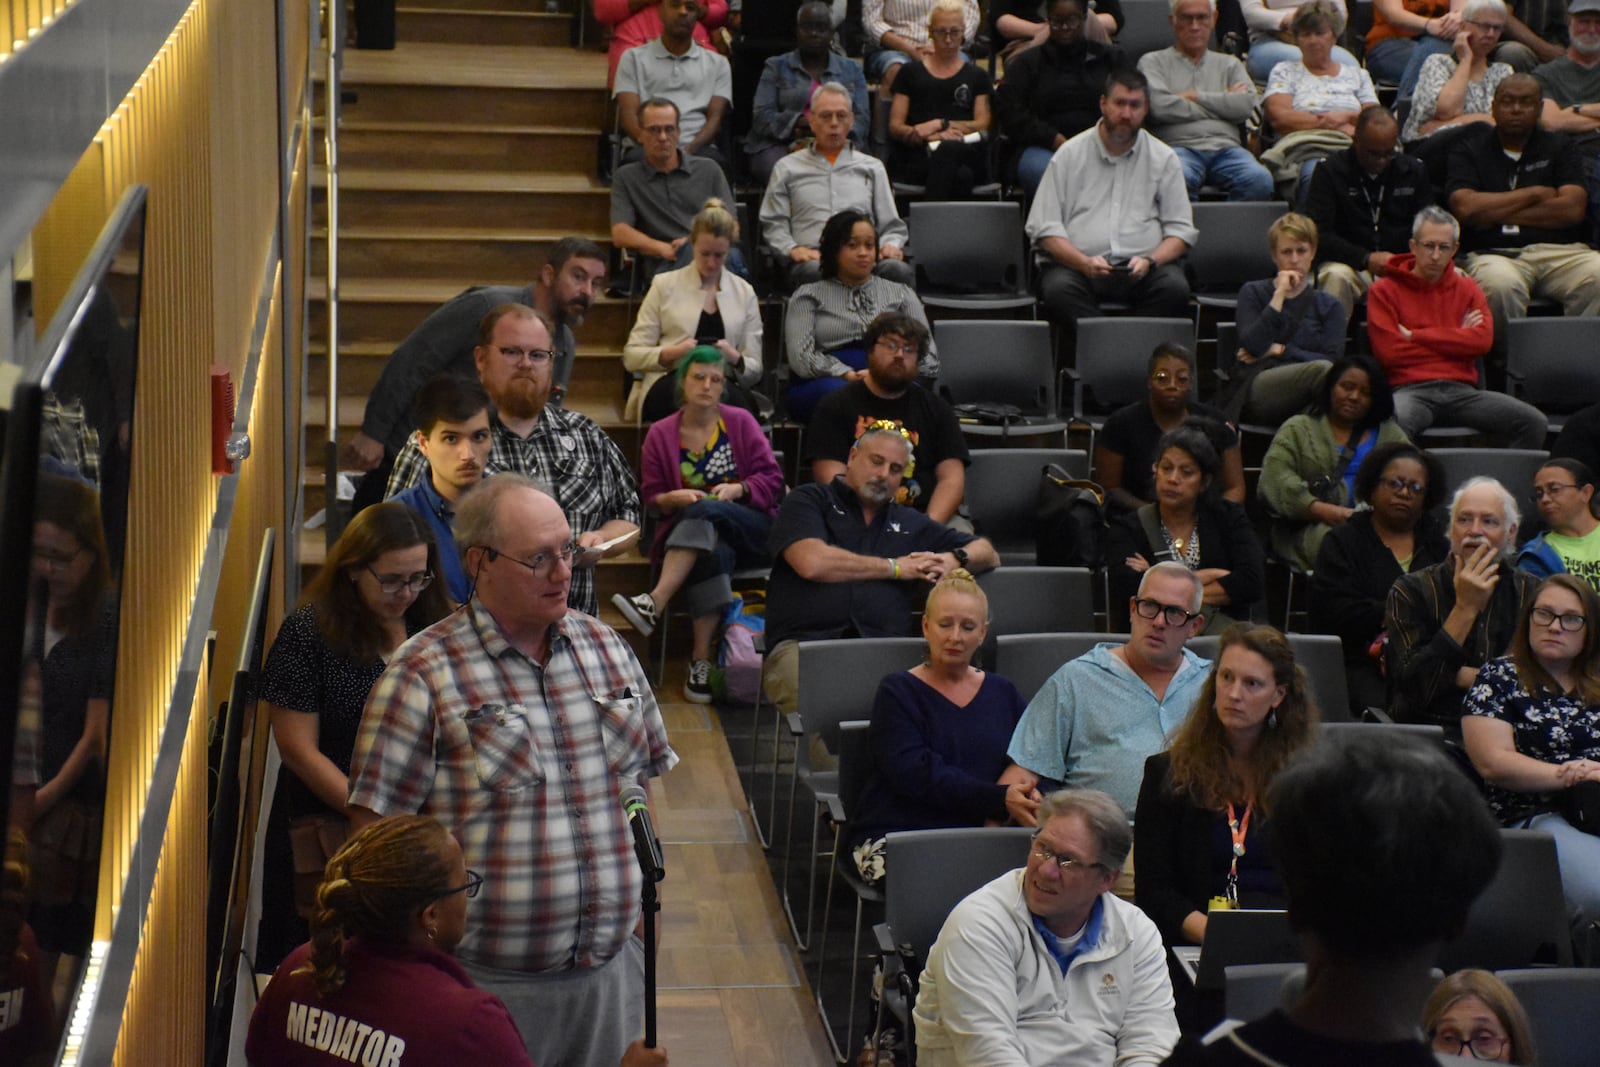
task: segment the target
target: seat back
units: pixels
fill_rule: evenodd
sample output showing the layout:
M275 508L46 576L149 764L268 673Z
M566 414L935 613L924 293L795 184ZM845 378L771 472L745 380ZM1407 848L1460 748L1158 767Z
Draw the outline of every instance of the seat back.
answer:
M1350 722L1348 684L1341 640L1337 635L1291 633L1287 635L1297 663L1306 672L1312 697L1316 703L1323 722Z
M1276 270L1271 258L1267 235L1269 226L1286 211L1287 205L1278 201L1256 202L1200 202L1192 205L1194 223L1199 233L1196 243L1189 250L1186 257L1195 292L1231 296L1247 281L1275 276Z
M1010 200L995 202L913 202L908 207L908 247L913 250L918 292L1019 294L1028 288L1027 266L1028 250L1020 204Z
M1305 964L1296 962L1240 964L1225 967L1224 992L1225 1015L1227 1019L1248 1022L1262 1017L1281 1007L1286 1008L1293 1002L1285 995L1285 985L1297 976L1303 985Z
M1015 405L1023 415L1053 416L1056 412L1054 360L1049 323L1041 321L987 320L941 320L933 324L940 365L938 392L950 404L988 401Z
M994 544L1004 562L1033 565L1036 557L1035 525L1037 521L1039 488L1044 467L1052 463L1060 465L1075 478L1087 478L1089 456L1082 450L1052 449L974 449L966 476L965 500L977 533Z
M920 637L889 637L803 641L799 643L797 715L807 737L820 735L828 751L838 753L839 724L846 720L869 720L879 682L885 675L912 667L923 659L924 643ZM809 768L808 744L797 745L796 766Z
M1341 722L1324 722L1323 727L1323 738L1332 743L1339 743L1347 739L1380 730L1387 731L1393 736L1434 743L1442 747L1444 743L1443 729L1440 725L1410 723L1345 721Z
M997 638L995 672L1013 682L1025 700L1031 701L1046 681L1066 663L1085 654L1101 642L1125 643L1128 636L1081 631L1068 633L1040 633L1003 635Z
M1548 451L1499 448L1434 448L1431 453L1440 460L1445 472L1446 499L1469 478L1482 475L1495 478L1513 495L1525 517L1535 513L1532 504L1531 494L1536 472L1549 458Z
M1503 852L1501 864L1493 880L1473 903L1463 935L1442 947L1437 964L1450 972L1465 967L1499 970L1552 964L1567 968L1573 963L1572 940L1554 839L1546 832L1536 830L1502 829Z
M1600 395L1600 364L1593 356L1600 347L1600 320L1592 317L1541 316L1509 319L1507 326L1506 375L1517 396L1546 412L1569 413L1587 405Z
M990 609L990 625L980 656L984 665L995 670L999 637L1012 634L1044 634L1091 631L1095 626L1092 572L1086 568L1015 566L999 568L979 576L978 582L988 598Z
M1157 345L1166 342L1178 344L1193 352L1195 344L1194 324L1190 319L1142 317L1089 317L1076 322L1075 385L1073 403L1073 416L1086 418L1111 412L1127 404L1143 399L1147 395L1146 370L1149 358Z
M1170 10L1168 0L1121 0L1124 23L1114 42L1122 49L1128 66L1134 66L1143 55L1173 46L1174 41L1173 32L1168 21Z
M847 819L854 818L859 809L858 802L872 768L872 758L869 720L859 719L841 722L839 726L837 755L839 776L838 795L843 810Z
M1516 995L1528 1015L1540 1067L1587 1067L1595 1062L1593 1021L1600 1010L1600 970L1589 968L1540 968L1498 971L1497 975Z
M982 827L893 832L886 837L885 915L896 945L910 945L918 960L924 960L954 906L974 891L1008 871L1025 866L1033 830L1022 827Z

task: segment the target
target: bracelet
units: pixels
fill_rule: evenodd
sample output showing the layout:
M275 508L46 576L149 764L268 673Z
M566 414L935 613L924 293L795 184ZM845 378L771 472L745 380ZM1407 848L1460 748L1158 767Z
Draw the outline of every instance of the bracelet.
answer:
M891 578L897 580L901 577L901 570L897 559L888 556L887 560L891 565L892 571Z

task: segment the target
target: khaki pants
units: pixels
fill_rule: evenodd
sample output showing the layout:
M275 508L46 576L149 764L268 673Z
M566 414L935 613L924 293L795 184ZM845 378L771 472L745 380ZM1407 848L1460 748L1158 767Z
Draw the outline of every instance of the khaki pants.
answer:
M1351 321L1356 304L1371 286L1374 279L1368 271L1357 271L1348 265L1340 262L1327 262L1320 267L1316 279L1317 287L1335 298L1344 308L1347 322Z
M1530 299L1537 297L1561 303L1567 316L1593 316L1600 313L1600 253L1582 244L1541 243L1526 246L1514 254L1472 253L1466 257L1466 271L1483 289L1494 317L1497 347L1503 347L1507 319L1525 316Z

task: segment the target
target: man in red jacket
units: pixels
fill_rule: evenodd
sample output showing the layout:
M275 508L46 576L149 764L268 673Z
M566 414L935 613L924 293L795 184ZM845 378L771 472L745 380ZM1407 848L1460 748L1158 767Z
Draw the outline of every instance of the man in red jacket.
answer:
M1458 220L1439 207L1428 207L1418 212L1413 225L1409 254L1396 255L1368 295L1368 327L1372 350L1387 372L1395 391L1395 418L1413 439L1435 423L1465 426L1504 438L1508 448L1543 449L1547 430L1547 419L1537 408L1504 394L1477 388L1479 359L1490 349L1494 329L1486 298L1475 281L1457 270L1453 262L1460 235Z

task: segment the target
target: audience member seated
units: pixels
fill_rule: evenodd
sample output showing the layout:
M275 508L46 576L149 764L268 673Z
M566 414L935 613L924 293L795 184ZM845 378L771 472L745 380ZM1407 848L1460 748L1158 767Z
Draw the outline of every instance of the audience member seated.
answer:
M969 199L975 186L988 180L987 139L991 123L992 84L988 75L960 53L964 14L962 0L936 0L929 17L928 31L933 47L921 60L907 63L895 80L889 123L890 146L889 167L894 180L925 186L925 197L932 202Z
M1273 68L1280 62L1291 62L1300 59L1300 52L1291 29L1293 20L1304 0L1240 0L1240 8L1250 36L1246 69L1254 82L1261 83L1267 82ZM1359 60L1342 46L1332 48L1332 57L1341 64L1352 67L1359 66ZM1331 0L1342 16L1347 16L1344 0Z
M585 551L573 554L568 603L576 610L597 615L594 566L600 558L631 550L630 535L638 533L639 503L635 475L614 441L588 416L550 404L552 354L548 321L531 307L507 303L486 314L478 330L483 342L474 350L479 379L496 410L491 421L491 449L485 473L514 472L540 478L546 492L553 494L572 529L573 539ZM396 458L386 494L392 497L429 477L430 465L413 435Z
M1503 852L1500 835L1472 785L1435 745L1376 732L1310 748L1279 775L1264 797L1272 816L1267 839L1287 892L1289 920L1306 949L1306 985L1294 1004L1252 1022L1219 1027L1202 1038L1190 1035L1166 1062L1169 1067L1252 1067L1265 1063L1294 1067L1357 1063L1370 1067L1438 1067L1417 1026L1433 984L1432 967L1441 945L1462 933L1473 901L1493 878Z
M1423 64L1428 57L1437 54L1449 54L1462 26L1464 15L1447 0L1373 0L1373 23L1366 36L1365 63L1376 80L1398 86L1397 100L1411 99Z
M791 491L780 509L768 541L774 563L768 586L765 639L768 650L763 682L766 695L785 712L795 711L798 688L798 645L799 641L856 637L910 636L914 633L913 610L924 583L936 582L959 567L978 574L999 566L998 556L990 542L939 524L916 511L893 502L904 470L914 462L914 448L901 430L868 427L852 448L845 472L828 485L806 484Z
M1600 316L1600 254L1586 244L1587 193L1582 159L1567 137L1539 128L1541 93L1538 81L1528 74L1508 76L1495 90L1492 106L1493 124L1476 126L1451 147L1448 168L1448 201L1462 223L1466 270L1483 289L1493 313L1497 333L1503 337L1507 319L1525 316L1531 297L1549 298L1563 305L1566 315Z
M1309 217L1291 212L1276 219L1267 231L1272 258L1278 269L1274 278L1247 282L1239 291L1236 309L1238 347L1231 372L1227 413L1231 419L1274 425L1305 409L1319 396L1329 364L1345 352L1346 314L1336 297L1312 287L1312 266L1318 247L1317 226Z
M1029 213L1025 230L1046 261L1040 282L1041 299L1048 317L1070 334L1078 319L1103 315L1102 300L1126 304L1133 316L1187 317L1190 291L1181 260L1197 236L1181 167L1175 152L1142 129L1148 106L1148 80L1136 70L1120 70L1109 76L1100 103L1102 118L1097 125L1076 135L1052 157Z
M478 382L440 376L420 389L414 404L417 446L428 463L428 475L391 499L414 510L427 524L437 547L437 575L442 581L452 604L465 604L471 589L453 533L454 517L462 497L483 480L492 445L489 397Z
M1174 30L1174 47L1144 54L1138 61L1138 69L1150 80L1149 132L1175 150L1181 163L1190 199L1198 199L1201 187L1209 183L1220 187L1231 201L1268 200L1275 194L1272 176L1243 144L1241 130L1257 104L1254 88L1239 58L1208 48L1217 17L1213 0L1177 0L1168 19Z
M1126 813L1104 792L1064 789L1045 798L1026 866L1003 875L972 893L953 909L928 955L913 1013L919 1063L926 1067L975 1067L979 1065L1069 1063L1077 1067L1156 1064L1177 1044L1179 1031L1159 933L1142 911L1112 894L1132 845Z
M1446 976L1435 988L1424 1009L1422 1020L1423 1033L1435 1052L1444 1055L1515 1064L1536 1064L1538 1060L1529 1020L1515 994L1494 974L1483 970L1463 969Z
M1392 442L1374 447L1357 471L1353 497L1361 504L1348 520L1328 531L1316 556L1311 583L1310 611L1313 631L1337 635L1341 640L1352 713L1387 705L1387 687L1381 665L1386 649L1385 611L1391 587L1405 574L1423 570L1445 560L1449 550L1443 523L1435 513L1445 494L1444 471L1437 458L1407 442Z
M669 374L690 349L708 345L719 352L730 380L728 401L750 407L747 391L762 378L762 325L758 299L750 284L727 267L727 260L738 234L737 221L721 201L713 198L695 215L689 231L692 260L689 265L656 276L644 298L622 354L625 369L645 376L635 381L624 409L624 418L654 422L671 414L677 407L678 391Z
M1538 579L1511 566L1520 518L1514 498L1496 479L1474 476L1457 489L1451 501L1448 533L1451 552L1442 562L1402 575L1391 588L1385 613L1386 666L1391 708L1396 720L1440 724L1449 736L1458 734L1464 694L1476 684L1482 665L1506 653L1533 598Z
M1108 42L1087 38L1084 28L1089 13L1084 0L1048 0L1047 41L1006 63L1005 76L994 95L999 127L1019 153L1014 162L1018 181L1030 198L1035 194L1056 151L1070 139L1095 126L1101 116L1100 104L1110 73L1125 66L1122 51Z
M1095 440L1094 475L1106 494L1106 504L1113 512L1134 510L1156 499L1154 472L1157 456L1156 447L1163 435L1183 425L1193 415L1210 421L1222 438L1217 444L1222 456L1220 495L1235 502L1243 503L1246 489L1238 437L1224 422L1225 415L1217 409L1194 399L1194 357L1185 347L1164 342L1154 349L1147 364L1148 399L1127 405L1109 416Z
M853 122L847 137L856 147L866 152L870 147L870 98L860 63L832 51L834 32L828 4L812 0L799 6L796 18L796 50L766 59L751 107L751 126L744 143L749 162L751 181L764 189L777 162L792 151L799 150L814 135L809 120L812 94L823 84L834 83L846 86L852 100Z
M1572 135L1583 144L1585 155L1592 158L1600 125L1600 0L1570 0L1566 6L1569 44L1563 53L1549 58L1533 72L1543 91L1542 122L1545 129Z
M1543 580L1520 615L1508 654L1485 663L1463 701L1462 736L1469 757L1489 788L1489 801L1501 823L1549 832L1555 839L1563 887L1576 936L1600 917L1600 840L1583 825L1574 825L1575 795L1572 791L1582 782L1600 782L1600 600L1590 585L1571 575L1557 574Z
M929 647L926 663L886 676L878 686L870 728L872 766L851 819L846 843L863 878L875 884L885 876L885 835L894 831L1002 824L1009 820L1033 826L1040 799L1035 776L1013 773L1011 783L1000 780L1009 764L1005 751L1026 704L1014 684L971 664L987 633L990 611L985 593L965 570L956 568L939 581L928 595L920 627Z
M1008 74L1013 60L1021 54L1043 44L1052 38L1048 15L1049 0L991 0L986 9L992 47L998 48L1000 58L1005 61ZM1087 39L1108 44L1125 23L1120 0L1096 0L1093 17L1084 21L1083 32Z
M1490 61L1490 55L1502 39L1508 14L1503 0L1469 0L1460 10L1461 27L1455 35L1451 53L1433 53L1422 65L1401 139L1409 147L1438 131L1469 124L1494 122L1490 110L1496 86L1514 72L1507 63Z
M1344 65L1332 56L1333 43L1344 27L1344 13L1329 0L1313 0L1298 7L1291 21L1291 30L1302 59L1284 61L1273 67L1261 101L1265 118L1278 140L1263 155L1263 160L1287 194L1292 193L1305 176L1306 165L1349 146L1361 110L1379 104L1371 79L1365 68Z
M1578 460L1553 458L1537 472L1532 492L1540 514L1548 529L1524 545L1516 558L1519 568L1540 577L1562 572L1574 574L1600 591L1600 519L1596 518L1595 479L1590 469Z
M725 609L734 598L730 576L737 570L767 563L766 541L784 491L784 480L768 441L754 417L740 408L722 402L725 368L723 351L703 344L685 354L668 380L673 382L682 407L674 414L654 423L646 436L641 457L641 500L662 516L649 552L655 576L651 590L631 597L615 593L611 601L636 630L649 636L674 595L686 586L692 625L692 649L684 696L692 703L710 703L713 646Z
M349 522L314 579L304 588L297 608L284 619L265 663L261 696L282 759L264 845L262 908L255 960L259 972L269 973L310 935L305 920L315 914L311 891L318 880L314 871L299 872L290 827L297 824L342 823L346 819L351 759L366 699L391 654L408 637L444 617L451 609L441 584L432 582L441 565L437 546L424 520L407 506L391 501L367 507ZM313 867L329 858L317 855Z
M863 149L846 143L854 122L851 96L844 86L830 81L812 93L810 122L816 134L814 145L779 159L767 184L759 213L764 240L774 251L788 259L788 285L797 287L822 277L820 239L826 222L840 212L854 210L870 220L880 240L875 273L909 286L915 283L915 272L903 259L907 228L897 211L885 166Z
M1538 409L1505 394L1477 388L1480 360L1491 347L1495 326L1482 290L1472 278L1456 269L1453 259L1461 235L1455 217L1437 207L1428 207L1416 214L1409 254L1394 256L1368 294L1368 327L1372 351L1386 371L1395 390L1395 418L1413 440L1432 425L1467 426L1502 439L1510 448L1541 449L1547 432L1547 419Z
M1147 759L1135 819L1135 848L1140 859L1135 901L1154 920L1167 945L1202 944L1210 909L1283 907L1283 888L1265 839L1268 816L1261 801L1275 778L1292 757L1315 741L1319 717L1308 691L1308 683L1287 639L1272 627L1236 625L1222 634L1219 654L1199 694L1194 713L1178 728L1169 750Z
M868 354L863 342L868 328L880 315L893 312L908 316L926 329L926 318L921 302L911 287L875 274L879 249L877 233L868 215L847 209L829 219L820 234L821 279L802 286L790 298L784 323L787 361L794 375L786 394L790 417L807 423L823 396L867 376ZM938 364L931 340L918 367L919 376L931 380L937 376Z
M1203 584L1207 632L1218 633L1238 618L1244 618L1264 591L1264 556L1243 506L1222 497L1215 487L1222 462L1209 434L1193 424L1163 434L1155 449L1155 502L1118 516L1108 528L1105 545L1111 604L1117 607L1112 621L1119 627L1124 620L1120 608L1124 597L1132 598L1140 576L1155 562L1173 560L1194 571Z
M611 241L614 247L635 252L639 268L638 281L647 284L660 270L686 266L694 256L689 231L699 206L711 199L733 204L732 192L721 168L714 161L686 154L678 148L678 114L676 105L662 97L641 103L640 125L645 135L643 159L620 166L613 178L610 201ZM747 274L738 249L732 250L730 266L736 273Z
M1585 408L1566 419L1563 428L1551 445L1551 456L1572 458L1581 462L1592 471L1600 469L1600 402Z
M613 91L622 132L642 147L647 136L640 123L639 106L642 101L657 98L670 99L679 110L679 147L687 154L709 157L725 168L728 163L716 142L724 116L732 105L731 69L726 58L694 40L693 33L701 14L698 0L660 0L662 28L659 38L626 50L617 66ZM636 158L637 149L630 148L625 158Z
M1327 157L1312 172L1305 198L1305 213L1315 221L1319 232L1318 287L1340 301L1348 321L1353 317L1356 303L1385 271L1392 256L1407 251L1416 212L1435 203L1435 190L1423 163L1397 151L1398 123L1385 108L1365 108L1358 117L1352 145Z
M903 66L915 60L930 57L934 48L929 35L929 17L938 0L863 0L861 21L867 43L865 65L868 76L879 83L881 93L891 93ZM977 0L958 0L962 17L962 35L959 44L966 48L975 40L980 23L980 14Z
M1375 447L1409 440L1393 418L1393 395L1381 368L1366 355L1350 355L1335 362L1325 376L1321 392L1310 413L1293 416L1281 425L1263 459L1258 493L1274 519L1271 535L1274 555L1296 567L1311 571L1327 532L1349 521L1356 513L1355 479L1362 464Z
M828 394L817 407L809 425L806 441L814 480L825 485L844 472L851 445L868 426L884 423L904 430L919 456L918 469L906 469L894 502L920 510L939 523L950 523L964 499L966 467L971 460L956 414L942 398L917 383L918 365L930 342L926 325L907 314L890 312L876 317L866 331L867 368L864 376Z
M1104 642L1058 669L1030 700L1007 751L1016 768L1007 774L1033 774L1046 786L1104 790L1127 811L1133 812L1146 759L1165 749L1168 738L1190 714L1211 663L1184 647L1201 630L1202 580L1178 563L1162 562L1144 572L1135 598L1126 610L1130 613L1130 636L1124 644ZM1125 889L1133 886L1131 866Z
M620 59L627 50L660 37L663 31L663 22L659 0L593 0L593 13L596 21L610 28L611 34L608 49L608 90L613 83ZM708 48L712 46L709 30L721 27L727 20L729 9L728 0L700 0L701 20L694 28L693 35L696 42Z

